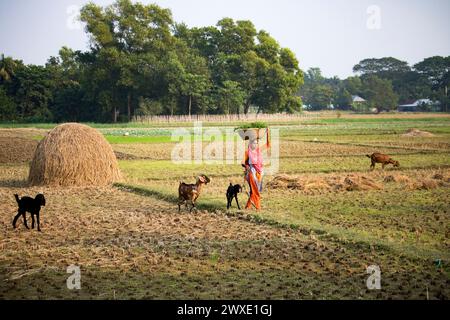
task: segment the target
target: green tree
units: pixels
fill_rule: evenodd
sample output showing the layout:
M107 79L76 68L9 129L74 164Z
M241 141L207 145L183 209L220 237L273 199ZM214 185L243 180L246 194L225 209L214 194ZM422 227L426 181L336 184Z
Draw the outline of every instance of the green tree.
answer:
M255 28L252 22L248 21L238 21L234 22L232 18L224 18L217 23L217 26L220 32L220 36L218 33L218 51L227 54L243 54L254 49L254 39L257 33Z
M52 121L52 115L48 107L49 103L52 98L52 90L49 72L43 66L37 66L31 65L22 67L16 70L14 82L15 98L19 113L20 120L25 121L39 122L42 121Z
M245 93L240 87L239 83L232 81L225 81L222 86L218 89L216 101L218 109L218 113L222 113L227 114L234 113L239 114L245 100Z
M412 71L407 62L399 60L395 58L391 57L385 57L378 59L374 58L361 60L358 64L354 66L353 71L354 72L362 76L375 75L381 78L385 78L392 79L394 75Z
M361 95L362 89L362 82L360 78L359 77L353 76L354 77L349 77L343 81L345 89L352 95Z
M103 7L90 2L81 8L80 15L90 42L90 49L82 53L63 46L57 57L50 57L44 67L24 65L2 55L0 62L0 85L5 108L13 106L8 99L11 98L18 111L18 118L29 121L35 120L50 121L130 121L136 110L154 113L189 114L216 112L249 112L251 106L256 106L260 112L296 112L301 109L302 99L296 94L303 81L303 75L293 51L281 47L269 33L257 30L251 21L226 18L219 21L216 25L190 29L184 24L174 24L170 10L151 4L147 5L129 0L116 0L113 4ZM152 101L150 109L143 107L142 101Z
M322 75L321 69L316 67L316 68L309 68L305 75L305 82L311 83L315 83L319 84L324 82L325 78Z
M181 92L187 99L187 109L189 117L192 113L192 105L193 99L200 99L205 93L208 90L209 86L208 80L204 77L189 73L184 74L183 82L181 88Z
M343 86L336 92L333 102L333 104L339 109L345 110L350 108L352 105L353 99L352 101L352 96L348 90Z
M151 115L151 116L156 115L158 115L162 113L163 109L162 103L159 101L150 100L150 99L141 97L139 100L139 106L137 112L138 115L146 116Z
M374 75L370 75L363 80L363 97L367 100L370 107L375 108L379 111L384 110L393 110L397 108L398 102L398 97L393 90L391 82L388 80L381 79Z
M310 98L309 103L313 110L327 109L332 103L333 99L334 93L333 89L331 87L327 85L323 85L319 84L319 85L314 86L312 91L312 95Z
M251 105L257 106L260 111L273 112L300 109L298 106L301 102L300 98L295 96L303 81L303 74L298 66L298 62L294 54L289 49L280 47L276 40L264 31L257 32L253 24L249 21L234 21L229 18L225 18L218 22L216 28L212 27L188 30L185 25L177 26L176 34L201 54L207 61L211 74L212 87L216 92L227 81L232 81L238 83L240 88L245 94L244 113L248 112Z
M332 104L333 98L335 95L335 91L331 85L327 83L327 79L322 75L320 68L309 68L305 74L305 81L300 91L301 96L303 97L304 101L311 109L315 110L326 109Z
M177 40L176 45L176 56L173 57L173 62L177 67L171 70L171 81L167 84L171 87L172 83L178 88L177 92L186 103L187 108L181 108L187 111L187 115L191 115L195 111L196 112L207 113L207 97L210 93L211 84L210 73L206 59L200 55L196 49L188 47L184 41Z
M148 75L148 71L160 72L162 68L159 62L173 44L173 37L171 33L173 23L170 10L161 8L155 4L145 5L138 3L134 4L129 0L118 0L112 5L102 8L92 3L85 5L81 10L80 19L86 23L86 30L90 36L92 50L97 53L98 62L95 67L101 71L96 74L99 78L95 79L110 84L109 89L104 88L101 93L104 109L111 109L113 122L117 121L117 113L121 110L120 106L125 104L127 117L130 121L132 114L132 106L133 96L142 94L140 85L145 82L154 79L154 75ZM152 81L155 88L159 86Z
M426 79L433 89L444 87L446 85L448 85L450 68L450 56L447 57L435 56L434 57L426 58L421 62L414 65L414 69Z
M439 100L444 107L444 111L448 111L448 107L449 97L448 89L450 84L450 56L445 57L437 56L426 58L421 62L414 65L414 69L423 77L428 85L434 91L431 93L431 97Z
M16 119L16 106L13 98L7 95L5 89L0 86L0 121L11 121Z
M376 58L362 60L361 62L354 66L353 71L359 74L363 79L371 75L374 75L382 79L391 81L394 92L398 95L401 101L405 101L410 99L419 97L421 94L418 89L417 77L417 73L413 71L407 62L391 57L383 57L385 58L375 59Z
M84 110L83 93L83 89L81 83L81 77L83 66L80 62L81 51L74 51L66 47L62 47L59 52L59 56L49 58L46 64L46 69L49 75L49 81L51 84L52 94L52 98L49 103L49 109L53 116L54 121L60 122L67 121L82 121L84 117L85 120L93 117Z

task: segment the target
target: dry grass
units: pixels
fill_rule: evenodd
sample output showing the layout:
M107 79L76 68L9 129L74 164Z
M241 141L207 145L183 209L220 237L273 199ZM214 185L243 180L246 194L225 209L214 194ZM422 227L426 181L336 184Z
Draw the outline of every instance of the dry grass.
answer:
M10 129L0 128L0 137L14 138L18 138L31 139L34 137L38 136L42 136L48 133L50 131L45 129L27 128L18 128Z
M283 140L280 144L280 157L293 157L297 158L308 157L327 156L358 155L363 155L370 154L376 151L387 154L405 153L412 152L401 148L392 148L378 147L340 144L321 142L307 142Z
M280 143L279 156L282 158L293 158L312 157L328 155L364 155L375 151L383 153L411 153L415 151L402 149L401 147L395 148L389 148L365 146L335 144L333 143L321 143L287 140L283 139ZM153 143L149 144L141 143L139 144L117 144L111 145L115 152L123 156L118 159L136 159L159 160L170 160L172 151L176 143ZM226 158L235 158L237 151L232 154L225 154ZM208 145L208 143L202 143L203 151Z
M407 131L407 132L401 136L408 137L432 137L435 135L429 132L425 131L424 131L417 129L413 128L408 130Z
M291 190L297 190L302 193L307 194L317 194L335 192L375 190L383 190L386 184L396 184L401 188L405 188L409 190L427 189L427 190L439 187L450 187L450 170L446 169L440 170L416 170L402 173L392 172L388 173L377 171L366 173L333 174L317 175L305 174L307 175L288 175L284 174L273 177L267 184L268 188L274 190L280 189Z
M182 250L183 254L189 254L190 243L194 247L192 253L203 255L194 244L199 241L209 243L233 241L268 241L284 238L307 244L315 243L290 230L277 229L226 216L203 212L193 215L177 214L175 207L169 203L151 198L139 196L108 187L98 188L71 187L62 189L46 187L23 188L0 188L0 197L5 200L0 206L1 211L7 213L0 217L0 249L2 253L0 259L3 268L8 270L8 280L19 279L37 272L66 269L70 264L80 265L86 268L101 268L124 272L135 271L150 273L161 272L177 273L179 269L186 270L172 257L168 257L166 251ZM41 212L42 232L28 231L21 224L15 231L10 225L17 206L13 197L14 193L33 195L41 192L46 195L47 205Z
M314 235L306 236L296 230L276 228L221 214L214 214L202 211L196 214L177 214L175 206L167 202L110 188L52 187L0 188L0 197L5 200L0 205L0 211L7 213L0 216L0 298L80 298L65 288L66 267L74 263L82 267L82 289L79 294L87 299L109 297L110 288L114 288L121 298L205 298L280 298L386 298L396 295L400 297L421 298L422 287L432 280L435 285L430 285L430 296L436 298L446 297L443 275L435 272L431 266L404 259L386 260L382 252L322 240ZM41 214L42 232L27 230L22 226L12 230L11 222L16 206L12 193L25 194L45 193L49 202ZM365 290L366 266L375 261L383 261L383 291L378 295ZM421 287L409 286L407 280L412 277ZM199 290L205 294L198 296Z
M20 137L6 137L0 136L0 163L22 163L31 161L33 157L34 152L38 143L37 141Z
M305 194L318 194L331 192L350 191L375 190L379 190L383 189L383 185L364 175L356 174L348 174L344 176L331 175L318 177L304 176L300 177L296 176L282 175L275 176L266 186L270 189L284 189L299 190Z
M423 113L419 112L415 113L411 113L391 113L369 114L342 113L342 118L355 119L371 119L375 118L382 119L415 119L432 118L449 119L450 115L445 113L431 113L427 112ZM335 114L335 112L330 112L330 114L333 113Z
M44 135L48 130L34 129L29 128L27 129L23 128L17 129L6 129L0 128L0 163L24 163L32 160L38 142L33 137Z
M116 144L112 145L112 147L116 153L119 152L139 159L164 160L169 160L171 157L171 151L175 144L171 143L155 143L147 144L141 143L139 144Z
M70 123L58 126L48 133L48 135L38 144L30 169L28 180L31 185L50 185L73 186L98 186L107 185L120 180L121 176L115 155L110 145L98 131L85 125Z
M423 229L424 244L448 239L446 191L450 183L450 169L378 170L371 172L349 172L355 168L368 168L368 163L362 161L345 172L313 173L308 166L321 166L320 158L281 160L306 171L301 174L280 175L267 183L276 187L264 189L263 202L267 207L260 216L288 224L297 223L300 229L276 228L237 212L232 217L217 211L213 213L202 209L197 214L177 213L176 204L156 194L140 195L109 187L72 187L44 186L26 187L28 168L23 164L0 164L0 214L0 299L84 298L89 299L114 297L133 299L283 299L322 298L349 299L403 298L425 299L426 287L431 299L448 299L448 263L444 260L444 269L438 269L428 258L413 259L406 254L362 240L366 234L375 239L390 237L398 241L397 232L412 238ZM121 163L128 185L135 182L175 196L179 179L204 171L193 167L186 168L155 161L125 161ZM21 225L13 231L11 223L17 208L13 193L33 196L37 193L45 193L48 205L43 208L41 219L42 232L27 230ZM229 181L242 184L241 170L226 170L225 166L212 166L209 170L215 173L200 199L200 204L216 203L225 210L225 191ZM365 147L307 143L295 143L282 141L282 154L288 156L290 143L296 157L312 157L318 154L332 154L338 164L343 162L339 157L366 151ZM132 145L114 145L118 157L166 158L174 144ZM414 190L438 187L426 193L436 193L440 198L426 197L423 203L409 202L406 208L386 210L383 196L395 191L387 205L397 204L397 198L408 195L408 187ZM75 293L65 289L66 269L71 263L82 267L82 291ZM383 290L371 291L366 289L366 267L371 264L380 264L383 274ZM318 226L331 225L326 234L314 234L315 225L302 222L316 213ZM360 238L340 233L359 229L364 233ZM422 247L407 239L413 251ZM241 206L246 194L241 194Z

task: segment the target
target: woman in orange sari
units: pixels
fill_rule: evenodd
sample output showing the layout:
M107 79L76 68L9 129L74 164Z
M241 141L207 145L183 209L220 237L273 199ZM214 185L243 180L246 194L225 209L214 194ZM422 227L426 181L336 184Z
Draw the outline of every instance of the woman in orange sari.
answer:
M263 164L262 149L266 149L270 148L270 143L269 130L267 127L267 137L266 144L261 147L259 145L259 138L254 139L250 140L248 149L245 153L245 157L242 165L245 169L245 180L249 183L250 193L249 198L245 208L250 209L252 205L258 210L261 210L260 195L262 190L264 170L263 172Z

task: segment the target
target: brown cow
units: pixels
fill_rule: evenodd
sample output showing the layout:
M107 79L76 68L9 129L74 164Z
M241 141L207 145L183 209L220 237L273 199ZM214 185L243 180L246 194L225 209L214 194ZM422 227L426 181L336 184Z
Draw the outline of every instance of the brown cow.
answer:
M394 167L399 167L399 165L400 165L398 161L394 160L389 156L384 154L378 153L374 153L371 155L366 155L367 157L371 159L371 165L370 167L372 171L375 167L376 162L377 163L381 163L382 164L382 168L384 171L384 167L389 164L393 164Z

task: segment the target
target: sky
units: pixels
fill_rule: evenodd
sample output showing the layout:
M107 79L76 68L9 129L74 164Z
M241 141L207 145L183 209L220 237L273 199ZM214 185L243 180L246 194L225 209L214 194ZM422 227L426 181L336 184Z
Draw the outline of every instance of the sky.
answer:
M149 0L141 0L142 3L155 3L162 7L171 9L175 22L185 22L189 27L212 26L225 16L237 20L251 20L257 29L267 31L284 47L290 48L296 55L303 70L318 66L326 77L336 76L343 78L353 75L352 67L363 59L391 56L414 64L428 57L437 55L446 56L450 55L450 0ZM82 0L0 0L0 52L29 64L44 64L50 56L57 56L61 46L67 46L75 50L88 50L88 38L82 26L74 20L77 10L89 1ZM112 4L113 0L94 0L95 4L104 5Z

